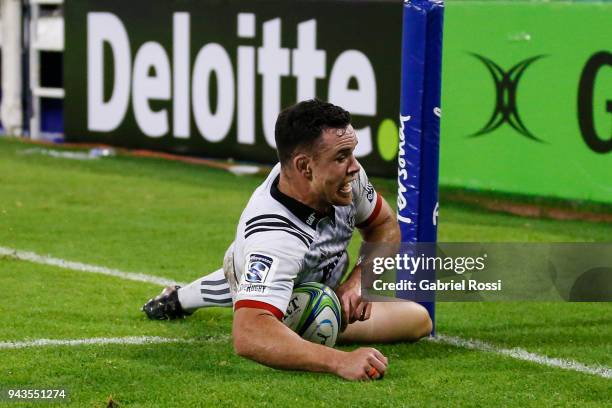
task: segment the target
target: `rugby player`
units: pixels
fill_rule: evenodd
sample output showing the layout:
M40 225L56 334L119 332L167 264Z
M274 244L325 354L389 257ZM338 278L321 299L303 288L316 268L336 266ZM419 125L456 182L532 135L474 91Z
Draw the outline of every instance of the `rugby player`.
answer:
M377 343L415 341L431 332L432 324L427 311L421 305L411 302L388 302L370 303L361 298L361 269L357 264L343 284L339 284L348 267L347 247L356 227L366 242L396 243L400 241L399 227L394 213L381 195L377 194L353 154L358 141L347 111L335 105L317 100L308 100L281 111L276 122L275 137L279 162L251 197L239 220L234 241L225 254L224 267L182 288L175 286L166 288L161 294L144 305L143 310L151 319L171 319L184 317L199 308L213 306L233 306L233 344L237 354L274 368L332 373L349 380L368 380L381 378L387 369L388 359L376 349L364 347L348 352L305 341L281 322L295 285L304 282L318 281L334 289L342 303L343 323L348 327L339 335L339 341L346 343Z

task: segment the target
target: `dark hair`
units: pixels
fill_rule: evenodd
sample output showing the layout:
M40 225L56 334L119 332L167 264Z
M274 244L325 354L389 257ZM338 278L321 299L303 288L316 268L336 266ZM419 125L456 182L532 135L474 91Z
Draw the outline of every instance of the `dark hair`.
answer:
M345 128L350 124L351 118L349 112L338 106L316 99L312 99L298 103L283 110L278 116L275 127L275 138L277 149L278 158L282 165L289 162L298 148L305 148L310 149L325 129L332 128Z

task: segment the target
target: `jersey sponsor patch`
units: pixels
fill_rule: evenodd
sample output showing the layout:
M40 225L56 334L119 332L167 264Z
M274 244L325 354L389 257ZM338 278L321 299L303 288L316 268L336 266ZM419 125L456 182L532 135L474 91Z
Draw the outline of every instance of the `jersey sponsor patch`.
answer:
M257 284L261 284L265 282L271 270L274 263L274 259L269 256L257 253L249 254L245 272L245 278L246 282Z
M368 183L365 190L366 190L366 197L370 203L372 203L374 198L374 188L370 182L368 182Z
M306 221L306 224L310 226L314 225L313 224L316 219L316 214L312 212Z

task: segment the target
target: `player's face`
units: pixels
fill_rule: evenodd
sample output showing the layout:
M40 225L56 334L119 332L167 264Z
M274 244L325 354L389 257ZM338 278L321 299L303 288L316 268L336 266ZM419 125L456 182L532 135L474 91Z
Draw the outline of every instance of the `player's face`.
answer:
M318 197L321 206L337 205L342 207L352 203L352 193L351 182L357 177L360 167L353 154L358 142L354 128L350 125L342 129L331 128L324 131L322 137L316 142L312 163L312 186Z

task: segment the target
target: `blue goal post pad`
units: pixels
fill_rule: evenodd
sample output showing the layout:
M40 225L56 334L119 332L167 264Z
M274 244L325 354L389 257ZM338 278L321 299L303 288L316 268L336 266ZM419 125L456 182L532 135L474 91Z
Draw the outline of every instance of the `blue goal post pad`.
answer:
M440 0L408 0L404 2L402 39L400 120L398 164L398 219L403 242L437 242L438 188L439 146L442 42L444 2ZM433 301L424 304L434 321L435 310ZM412 278L399 270L397 280Z

